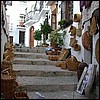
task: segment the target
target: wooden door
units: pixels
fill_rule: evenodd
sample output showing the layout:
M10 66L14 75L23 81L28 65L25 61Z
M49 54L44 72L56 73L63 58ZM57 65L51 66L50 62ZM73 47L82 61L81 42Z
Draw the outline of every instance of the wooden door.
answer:
M33 25L30 29L30 41L29 42L30 48L33 48L34 46L34 29Z

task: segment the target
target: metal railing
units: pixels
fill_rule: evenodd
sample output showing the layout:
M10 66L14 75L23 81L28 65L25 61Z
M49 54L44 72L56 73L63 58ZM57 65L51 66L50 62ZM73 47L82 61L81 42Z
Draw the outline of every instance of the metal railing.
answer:
M28 12L25 16L25 22L31 20L29 19L34 19L34 11L32 11Z

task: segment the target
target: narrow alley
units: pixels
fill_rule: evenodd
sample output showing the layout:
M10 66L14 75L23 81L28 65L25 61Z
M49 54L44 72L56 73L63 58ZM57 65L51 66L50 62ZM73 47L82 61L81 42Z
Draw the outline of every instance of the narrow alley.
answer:
M1 99L99 99L99 1L1 1Z

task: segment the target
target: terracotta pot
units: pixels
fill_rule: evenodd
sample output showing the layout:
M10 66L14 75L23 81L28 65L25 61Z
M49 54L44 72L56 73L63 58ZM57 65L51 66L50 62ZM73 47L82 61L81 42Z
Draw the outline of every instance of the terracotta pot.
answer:
M51 47L53 48L57 48L58 46L58 44L53 44L52 42Z
M70 31L68 31L72 33L69 35L74 36L76 35L76 27L72 26L70 27Z
M74 14L74 22L80 22L81 18L81 15L79 14Z

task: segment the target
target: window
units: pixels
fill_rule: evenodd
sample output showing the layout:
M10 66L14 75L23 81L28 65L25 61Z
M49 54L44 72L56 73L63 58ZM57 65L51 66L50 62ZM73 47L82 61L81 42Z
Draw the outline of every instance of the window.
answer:
M73 1L62 1L61 6L61 20L64 19L69 20L73 19Z
M51 17L52 24L51 27L52 25L52 30L55 30L56 28L56 14L52 14Z

